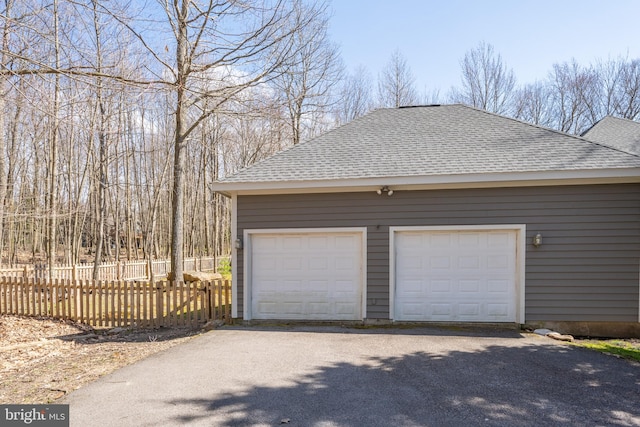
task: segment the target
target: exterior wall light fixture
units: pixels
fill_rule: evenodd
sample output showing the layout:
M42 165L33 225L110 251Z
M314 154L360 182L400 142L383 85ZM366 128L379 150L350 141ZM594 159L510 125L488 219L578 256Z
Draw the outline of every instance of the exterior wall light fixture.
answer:
M542 237L541 233L537 233L533 238L533 242L532 242L535 247L538 247L542 245Z
M241 238L237 238L234 243L235 248L239 250L243 249L243 240Z
M395 191L391 190L388 186L384 186L375 191L378 195L382 195L383 193L387 193L388 196L392 196L394 192Z

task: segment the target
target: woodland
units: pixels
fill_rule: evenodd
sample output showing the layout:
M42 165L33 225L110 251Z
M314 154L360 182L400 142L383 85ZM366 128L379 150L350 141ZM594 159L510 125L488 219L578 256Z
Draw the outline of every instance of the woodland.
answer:
M460 58L460 84L456 87L422 92L416 89L411 68L399 49L391 54L381 72L374 77L365 67L347 70L340 56L340 46L329 37L330 4L321 1L283 0L211 1L203 0L3 0L0 5L0 238L3 266L28 263L67 264L108 260L170 258L174 273L180 276L184 256L227 255L230 251L230 201L210 188L213 182L276 153L360 117L375 108L459 102L577 136L606 115L640 120L640 58L610 58L583 65L571 59L553 65L547 74L534 83L521 83L491 44L480 42Z

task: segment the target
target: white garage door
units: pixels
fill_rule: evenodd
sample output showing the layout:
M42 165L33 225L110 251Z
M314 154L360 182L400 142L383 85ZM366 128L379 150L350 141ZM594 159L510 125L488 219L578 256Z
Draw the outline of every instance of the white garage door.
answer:
M421 230L417 231L397 231L394 236L395 256L395 293L394 320L414 321L473 322L516 322L516 291L517 269L516 248L517 232L513 230L493 230L437 231Z
M362 320L363 276L363 232L310 232L303 233L251 234L251 247L250 286L252 318L259 319L336 320Z

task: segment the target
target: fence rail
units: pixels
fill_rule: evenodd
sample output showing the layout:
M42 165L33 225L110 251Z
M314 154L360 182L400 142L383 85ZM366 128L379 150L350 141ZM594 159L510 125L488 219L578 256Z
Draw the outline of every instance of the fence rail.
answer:
M132 282L123 281L59 280L49 281L43 280L3 277L0 281L0 314L6 314L28 316L43 316L76 321L98 327L161 327L184 326L194 327L213 320L230 321L231 301L231 285L229 280L216 280L208 282L169 282L165 281L149 282L138 281Z
M126 261L103 263L98 266L98 280L150 280L153 272L154 279L166 277L170 269L170 260L143 260L141 261ZM74 280L92 280L94 264L78 264L76 265L58 265L52 268L51 279ZM35 265L27 265L15 268L0 269L0 276L18 278L49 279L49 274L47 264L37 264ZM221 261L230 261L228 256L212 257L188 258L184 260L184 271L217 271Z

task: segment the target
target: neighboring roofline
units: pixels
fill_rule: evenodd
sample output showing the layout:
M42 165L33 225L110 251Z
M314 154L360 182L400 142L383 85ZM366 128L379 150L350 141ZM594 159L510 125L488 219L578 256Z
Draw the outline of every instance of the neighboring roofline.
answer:
M589 138L588 134L602 122L605 120L614 120L631 123L635 125L640 125L640 123L633 120L618 117L610 115L607 115L599 120L595 123L588 129L580 134L580 138L584 139L586 141L596 144L615 150L638 157L640 157L640 155L631 151L626 150L617 146L613 145L609 142L605 142L601 141L597 142ZM621 141L622 143L626 143L626 141Z
M233 182L214 182L211 187L213 191L229 197L234 194L243 195L322 193L357 192L375 191L383 186L388 186L395 191L449 189L519 187L627 183L640 183L640 168L614 168L608 169L524 172L492 173L461 174L453 175L435 175L400 177L360 178L329 180L297 181Z
M588 138L584 136L586 135L603 121L605 120L614 119L619 121L632 123L635 124L640 125L640 123L634 120L629 119L615 116L611 115L606 115L597 121L590 127L586 130L581 133L579 136L588 140Z
M490 115L513 121L539 129L552 132L563 136L573 138L577 140L609 149L636 157L640 157L638 154L626 151L617 147L609 145L605 143L595 141L584 137L586 133L607 117L609 117L621 120L632 121L627 119L623 119L608 115L604 117L597 122L589 129L583 132L579 135L570 134L565 132L540 125L527 122L516 118L505 116L464 104L451 104L454 105L461 105L478 111Z
M581 133L580 133L579 137L583 138L587 139L586 135L597 126L597 125L608 117L612 117L614 116L607 115L598 120L594 123L587 129Z

